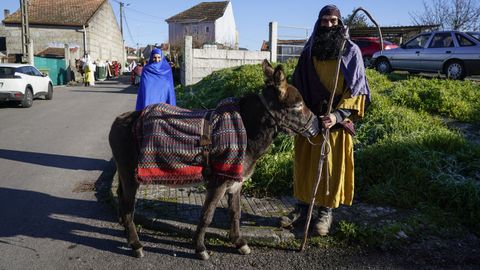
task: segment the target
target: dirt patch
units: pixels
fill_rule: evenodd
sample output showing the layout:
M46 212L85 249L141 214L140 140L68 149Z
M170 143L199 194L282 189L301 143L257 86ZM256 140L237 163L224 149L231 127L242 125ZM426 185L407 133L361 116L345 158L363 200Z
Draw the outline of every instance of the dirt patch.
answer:
M96 191L96 181L86 180L85 180L76 184L72 192L76 193L87 192L92 192Z
M449 128L457 130L463 134L467 140L472 142L476 144L480 144L480 126L479 124L475 124L463 122L453 119L444 118L443 120L444 122Z
M390 207L383 207L360 202L356 202L350 207L340 207L334 211L334 232L335 236L341 235L341 222L346 222L358 225L357 232L358 236L350 236L359 242L362 247L370 247L392 253L405 254L410 262L430 267L447 268L456 267L474 268L480 266L480 238L461 225L448 225L440 227L434 224L429 224L429 221L418 218L419 210L398 209Z

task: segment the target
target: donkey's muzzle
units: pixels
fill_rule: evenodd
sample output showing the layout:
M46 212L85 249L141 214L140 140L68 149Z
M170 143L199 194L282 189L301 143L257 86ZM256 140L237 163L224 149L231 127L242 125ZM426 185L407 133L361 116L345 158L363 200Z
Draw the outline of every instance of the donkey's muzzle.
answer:
M302 136L307 137L313 137L317 135L321 130L319 118L316 116L312 114L312 117L309 122L301 133Z

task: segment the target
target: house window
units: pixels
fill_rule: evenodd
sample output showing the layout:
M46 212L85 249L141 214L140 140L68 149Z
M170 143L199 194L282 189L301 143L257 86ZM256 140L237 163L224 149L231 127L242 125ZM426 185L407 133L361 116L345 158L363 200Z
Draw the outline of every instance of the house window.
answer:
M209 27L207 26L205 30L206 33L210 32L209 31Z
M6 51L6 37L0 37L0 51Z

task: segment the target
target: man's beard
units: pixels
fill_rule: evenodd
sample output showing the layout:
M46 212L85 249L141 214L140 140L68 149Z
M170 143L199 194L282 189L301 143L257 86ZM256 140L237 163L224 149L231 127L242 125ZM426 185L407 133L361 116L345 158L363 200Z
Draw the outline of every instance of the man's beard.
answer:
M343 30L343 26L339 26L327 27L319 26L315 34L313 41L312 52L312 56L316 57L320 60L336 59L339 55L344 37Z

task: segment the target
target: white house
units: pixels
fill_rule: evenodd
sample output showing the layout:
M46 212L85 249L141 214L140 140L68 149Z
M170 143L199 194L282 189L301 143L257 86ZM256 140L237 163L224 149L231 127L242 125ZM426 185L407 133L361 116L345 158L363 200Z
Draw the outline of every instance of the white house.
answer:
M227 47L234 48L238 47L237 33L236 28L232 5L230 1L224 1L220 2L203 2L191 8L166 19L169 26L169 42L172 47L182 46L185 36L193 36L193 47L199 47L206 43L210 43L221 44Z

